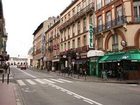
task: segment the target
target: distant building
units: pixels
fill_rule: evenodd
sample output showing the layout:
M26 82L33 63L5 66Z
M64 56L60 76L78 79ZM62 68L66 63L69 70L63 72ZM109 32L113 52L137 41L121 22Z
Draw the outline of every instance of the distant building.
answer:
M33 47L29 49L31 50L28 51L28 55L27 60L28 66L33 66Z
M6 62L9 63L11 65L18 65L27 64L25 65L29 64L27 62L27 58L22 58L14 57L10 57L10 59Z

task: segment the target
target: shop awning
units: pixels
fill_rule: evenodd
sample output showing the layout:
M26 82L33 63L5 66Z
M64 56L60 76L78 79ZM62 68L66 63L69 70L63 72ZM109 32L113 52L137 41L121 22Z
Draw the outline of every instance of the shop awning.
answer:
M123 57L125 53L123 52L116 52L112 53L109 53L104 55L99 61L99 63L108 62L117 62L122 60L122 55Z
M122 60L130 60L136 62L140 62L140 50L135 50L131 51L125 52L127 53L122 56Z
M99 63L104 63L105 61L108 57L107 55L103 56L99 61Z
M89 50L87 53L87 57L91 57L102 56L104 55L104 52L100 50Z

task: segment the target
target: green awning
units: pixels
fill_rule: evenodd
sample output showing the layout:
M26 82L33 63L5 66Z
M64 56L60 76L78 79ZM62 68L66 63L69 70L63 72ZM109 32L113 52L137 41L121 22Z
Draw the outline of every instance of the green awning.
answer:
M109 56L106 55L102 57L99 61L99 63L101 63L105 62L105 61Z
M109 62L117 62L122 60L122 56L126 53L122 52L116 52L109 55L109 57L104 61Z
M108 62L117 62L122 60L122 56L126 53L122 52L115 52L113 53L109 53L103 56L99 61L99 63Z
M133 61L140 62L140 50L134 50L132 51L128 51L123 57L122 55L122 60L129 60Z

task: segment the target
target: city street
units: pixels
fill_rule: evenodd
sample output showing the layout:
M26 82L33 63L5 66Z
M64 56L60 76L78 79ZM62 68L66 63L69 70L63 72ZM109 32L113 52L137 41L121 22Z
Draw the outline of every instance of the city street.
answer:
M65 78L61 76L57 76L57 74L55 73L40 72L33 70L28 70L30 69L25 70L21 70L15 67L11 67L11 71L13 76L13 80L10 81L14 83L15 83L17 87L18 99L19 101L20 99L20 105L92 105L140 105L140 85L134 84L123 84L105 83L101 83L84 81L80 81L68 78Z

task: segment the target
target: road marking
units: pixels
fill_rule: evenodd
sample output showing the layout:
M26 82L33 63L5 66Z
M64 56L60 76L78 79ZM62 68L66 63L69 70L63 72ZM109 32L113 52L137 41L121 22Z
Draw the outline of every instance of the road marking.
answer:
M74 95L75 98L81 99L81 97L77 95Z
M94 104L92 102L87 100L82 100L90 104Z
M45 82L40 79L33 79L36 81L42 84L47 84Z
M98 102L85 97L80 95L68 90L54 84L50 84L50 86L57 88L61 89L59 90L65 92L68 94L73 96L74 97L78 98L79 99L84 99L82 100L90 104L100 105L104 105Z
M49 83L56 83L47 79L42 79L45 81Z
M62 81L65 82L71 83L73 82L68 80L62 79L57 79Z
M37 78L37 77L26 72L22 70L18 69L20 71L31 77L36 78Z
M26 79L26 81L32 85L36 85L36 83L29 79Z
M21 80L17 80L18 84L21 86L25 86L26 84Z
M63 83L65 82L58 80L54 79L50 79L56 82Z

